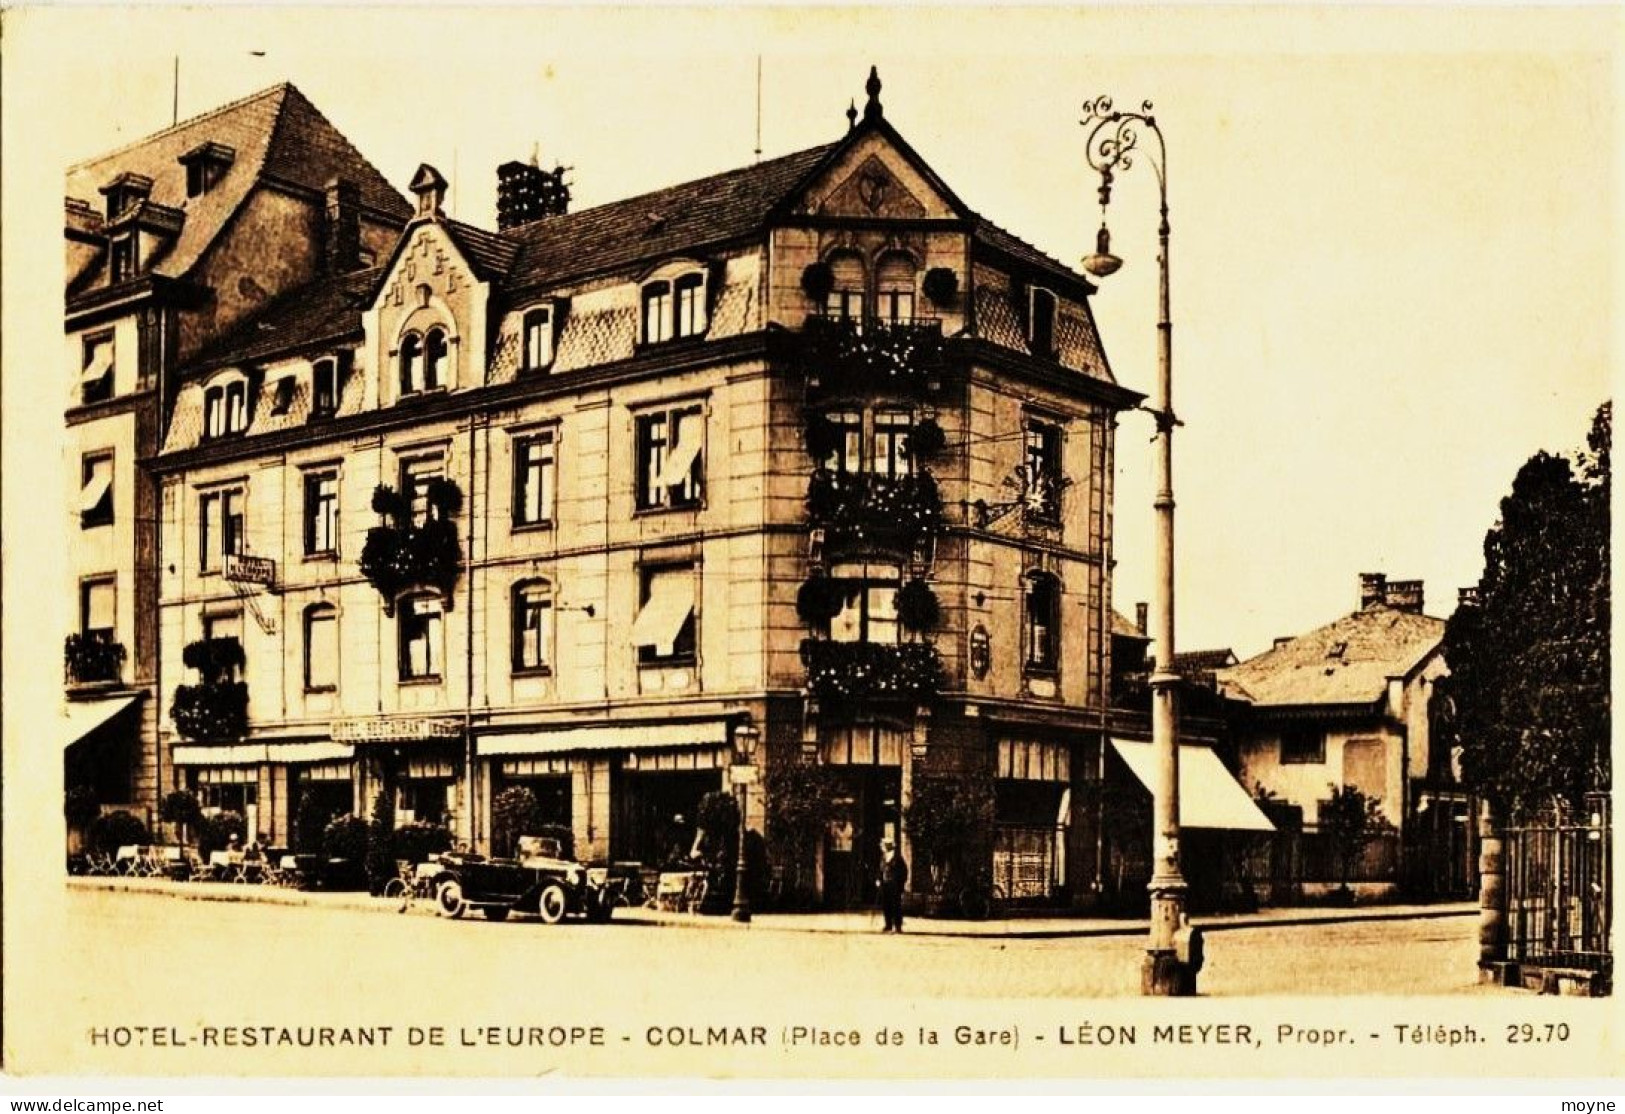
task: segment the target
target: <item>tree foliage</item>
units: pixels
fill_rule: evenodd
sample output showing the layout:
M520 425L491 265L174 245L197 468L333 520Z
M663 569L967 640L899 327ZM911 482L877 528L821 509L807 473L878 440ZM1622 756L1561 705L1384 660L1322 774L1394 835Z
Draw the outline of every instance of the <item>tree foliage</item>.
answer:
M1343 888L1347 890L1349 881L1369 839L1389 829L1389 825L1376 799L1368 796L1353 785L1332 786L1329 798L1320 804L1318 816L1318 829L1329 843L1339 867L1339 879Z
M1440 682L1442 744L1461 748L1463 776L1469 785L1503 807L1531 808L1558 798L1576 802L1588 791L1607 789L1610 783L1609 634L1610 609L1609 526L1611 403L1604 403L1594 418L1587 449L1574 461L1540 451L1521 468L1484 543L1485 565L1475 602L1461 605L1448 623L1443 650L1452 675Z
M951 892L951 886L967 883L977 875L976 865L995 820L994 786L991 774L984 769L916 776L911 799L904 811L904 822L916 852L928 861L934 886L941 892Z
M494 852L504 856L514 855L518 838L523 835L536 834L541 822L541 809L534 791L526 786L509 786L497 794L492 804Z

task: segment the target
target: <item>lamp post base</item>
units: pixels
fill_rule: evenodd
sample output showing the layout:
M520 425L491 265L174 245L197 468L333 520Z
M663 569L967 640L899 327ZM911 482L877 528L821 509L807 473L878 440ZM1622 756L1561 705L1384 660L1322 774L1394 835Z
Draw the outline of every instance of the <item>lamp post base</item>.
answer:
M752 914L750 906L737 904L731 909L731 919L740 923L750 923L752 919Z
M1175 951L1148 950L1142 964L1142 996L1183 997L1196 995L1196 971L1191 964L1181 960Z

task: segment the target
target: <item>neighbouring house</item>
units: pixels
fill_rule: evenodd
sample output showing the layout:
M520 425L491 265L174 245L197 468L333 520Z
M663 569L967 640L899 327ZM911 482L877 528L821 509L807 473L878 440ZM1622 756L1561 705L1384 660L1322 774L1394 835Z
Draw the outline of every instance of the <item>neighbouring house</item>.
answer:
M70 543L61 585L76 601L65 647L66 717L62 726L66 786L89 794L102 809L127 808L151 824L160 791L171 788L172 772L158 746L158 570L161 561L179 559L173 548L160 558L158 487L142 463L159 452L165 420L180 389L180 370L224 332L259 313L280 295L322 276L347 270L386 251L412 212L407 202L298 90L285 83L68 168L65 186L65 342L61 370L65 413Z
M1302 838L1290 867L1277 866L1277 891L1298 889L1307 896L1338 882L1338 869L1321 830L1320 809L1335 787L1352 786L1376 803L1390 831L1371 838L1352 878L1369 892L1405 891L1441 895L1472 892L1471 806L1451 755L1430 744L1435 682L1448 671L1441 650L1445 621L1425 614L1421 581L1389 581L1383 573L1360 575L1360 609L1303 635L1277 639L1271 650L1216 673L1222 693L1245 706L1236 724L1241 777L1283 828L1301 827Z
M1111 737L1111 507L1115 421L1143 397L1115 382L1095 327L1087 279L968 208L890 125L872 73L866 103L827 144L622 201L572 211L562 173L511 162L499 168L498 228L488 231L446 213L445 179L421 166L405 226L363 252L342 220L346 263L308 276L187 356L165 400L164 437L152 457L162 557L157 566L162 788L190 787L253 813L252 825L284 844L303 813L364 812L382 794L400 821L438 821L478 849L492 845L492 800L510 786L531 788L546 822L572 829L580 857L651 863L690 843L701 801L729 787L728 767L745 740L760 739L745 817L779 856L772 797L790 767L816 772L830 806L803 864L820 901L837 908L873 902L882 839L901 838L916 892L943 876L905 818L922 784L980 777L991 784L992 830L975 831L975 869L1021 901L1066 906L1100 889L1095 800ZM280 265L282 241L270 235L241 260L243 284ZM244 661L208 649L237 641Z

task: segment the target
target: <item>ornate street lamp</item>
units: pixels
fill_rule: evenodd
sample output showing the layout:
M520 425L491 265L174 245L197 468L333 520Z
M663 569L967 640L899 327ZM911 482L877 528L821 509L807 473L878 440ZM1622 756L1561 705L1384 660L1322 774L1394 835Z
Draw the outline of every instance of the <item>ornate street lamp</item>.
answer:
M1086 148L1089 165L1101 175L1099 194L1103 216L1096 251L1081 262L1085 272L1101 279L1121 268L1123 260L1112 254L1105 217L1115 173L1133 167L1142 131L1156 137L1157 150L1143 149L1156 177L1160 196L1159 254L1158 379L1153 415L1156 426L1156 579L1153 609L1155 660L1150 682L1152 697L1152 736L1156 775L1153 791L1153 871L1149 886L1151 910L1148 948L1142 975L1142 992L1160 996L1193 994L1200 961L1200 938L1193 942L1185 913L1186 883L1181 873L1176 688L1178 678L1174 671L1174 504L1172 478L1172 437L1176 424L1171 395L1171 324L1169 290L1169 232L1165 144L1148 100L1138 112L1115 111L1111 97L1101 96L1085 104L1082 125L1089 131Z
M730 770L730 780L738 787L739 828L733 903L731 916L736 922L749 923L753 917L746 888L746 845L747 825L746 812L748 785L756 779L755 753L760 740L761 731L747 719L735 726L733 733L735 760Z

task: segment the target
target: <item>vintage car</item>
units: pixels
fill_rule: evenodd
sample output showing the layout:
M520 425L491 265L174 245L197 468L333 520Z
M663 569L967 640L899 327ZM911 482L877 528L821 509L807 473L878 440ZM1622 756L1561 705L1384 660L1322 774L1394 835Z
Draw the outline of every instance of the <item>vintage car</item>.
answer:
M457 919L470 909L478 909L490 920L503 921L513 909L535 915L548 924L558 923L568 916L579 915L595 923L608 922L621 891L622 880L603 867L590 868L579 863L550 855L526 840L517 858L491 858L466 852L441 853L433 878L436 907L442 915Z

